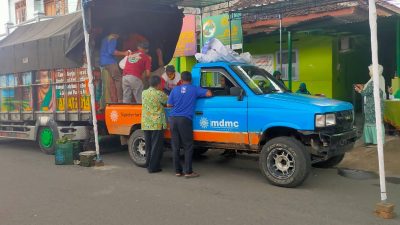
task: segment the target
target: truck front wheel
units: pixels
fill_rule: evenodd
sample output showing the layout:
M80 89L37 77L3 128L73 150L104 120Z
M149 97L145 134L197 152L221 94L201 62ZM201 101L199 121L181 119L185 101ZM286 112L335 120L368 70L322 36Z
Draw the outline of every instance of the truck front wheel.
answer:
M278 137L267 142L263 147L260 155L259 164L261 172L271 184L283 187L295 187L301 185L308 175L311 168L311 162L310 155L306 151L304 145L294 138L290 137Z
M144 136L144 132L141 130L135 130L131 135L128 142L128 150L131 158L134 164L140 167L146 167L147 163L146 160L146 156L145 145L146 145Z

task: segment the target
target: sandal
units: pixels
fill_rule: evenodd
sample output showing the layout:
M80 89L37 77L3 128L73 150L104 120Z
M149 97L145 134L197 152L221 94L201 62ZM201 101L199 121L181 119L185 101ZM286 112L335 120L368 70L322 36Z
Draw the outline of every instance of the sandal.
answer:
M200 176L200 174L193 172L189 174L185 174L185 178L195 178Z

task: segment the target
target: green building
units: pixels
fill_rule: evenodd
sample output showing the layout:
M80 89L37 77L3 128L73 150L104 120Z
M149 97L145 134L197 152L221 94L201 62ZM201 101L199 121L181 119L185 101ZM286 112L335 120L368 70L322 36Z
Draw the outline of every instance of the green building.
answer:
M270 3L266 0L264 5L260 1L250 0L248 1L240 1L231 8L231 12L240 12L242 16L243 29L244 35L243 51L251 53L258 65L272 72L276 70L282 70L283 78L288 81L288 31L292 33L292 90L296 91L302 82L306 83L309 91L313 94L320 94L330 98L334 98L351 102L355 100L359 102L359 96L355 95L353 89L353 84L366 83L369 79L368 67L371 63L370 34L368 19L368 8L367 1L358 1L322 0L317 4L313 4L308 1L296 1L296 3ZM385 2L379 2L377 6L378 12L378 24L379 56L380 62L383 66L387 87L398 70L400 57L395 54L400 54L397 46L400 41L400 8ZM181 57L173 62L181 70L189 70L195 63L194 57ZM282 41L280 41L280 22L282 22ZM280 48L282 44L282 56L280 55ZM282 67L280 61L281 56L282 58Z

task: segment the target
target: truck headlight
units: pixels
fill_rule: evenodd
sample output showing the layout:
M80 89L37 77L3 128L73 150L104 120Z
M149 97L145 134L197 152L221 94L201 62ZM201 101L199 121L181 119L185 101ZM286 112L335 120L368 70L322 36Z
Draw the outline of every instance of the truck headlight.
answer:
M315 126L319 128L327 126L326 125L326 116L324 115L316 115L315 120Z
M334 114L326 114L326 126L332 126L336 125L336 115Z
M315 118L315 126L318 128L327 127L336 125L336 115L334 114L317 114Z

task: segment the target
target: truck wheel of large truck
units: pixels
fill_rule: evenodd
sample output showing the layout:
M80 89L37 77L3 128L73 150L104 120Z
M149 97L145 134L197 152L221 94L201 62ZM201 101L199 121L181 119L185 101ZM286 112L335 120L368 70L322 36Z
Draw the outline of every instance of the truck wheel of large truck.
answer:
M320 168L331 168L337 166L344 158L345 154L340 154L342 155L339 155L332 157L325 161L323 161L313 164L313 167Z
M55 128L49 127L40 127L37 136L37 141L39 145L41 151L46 154L51 155L55 153L56 143L56 142L58 138L58 133Z
M303 144L294 138L290 137L278 137L269 141L264 145L260 154L259 165L261 172L271 184L278 186L292 188L301 185L307 177L311 168L311 161L310 156L307 152Z
M140 167L145 167L147 163L146 161L146 157L145 146L146 145L144 136L144 132L141 130L135 130L131 135L128 142L128 150L131 158L134 164Z

